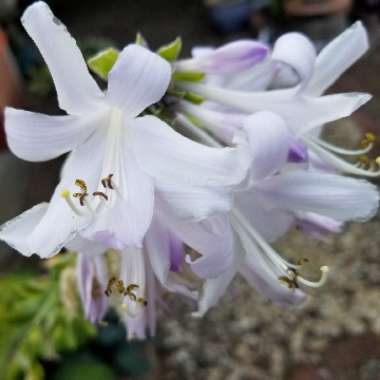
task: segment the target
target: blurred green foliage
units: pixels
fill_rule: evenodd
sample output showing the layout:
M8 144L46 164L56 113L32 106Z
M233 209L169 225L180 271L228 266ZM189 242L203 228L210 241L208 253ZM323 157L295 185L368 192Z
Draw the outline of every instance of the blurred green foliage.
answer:
M77 294L71 294L64 282L70 280L75 260L73 254L62 254L49 263L49 269L48 274L41 275L33 273L7 275L0 278L0 380L40 380L44 379L44 370L41 361L58 359L61 353L75 350L96 334L96 330L83 316Z

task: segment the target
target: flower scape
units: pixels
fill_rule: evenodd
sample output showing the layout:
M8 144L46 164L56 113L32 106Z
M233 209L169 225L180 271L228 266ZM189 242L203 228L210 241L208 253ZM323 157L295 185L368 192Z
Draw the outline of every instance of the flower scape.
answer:
M5 111L5 128L9 148L20 159L36 162L50 160L68 153L58 184L49 202L37 205L1 226L0 238L24 256L38 255L43 260L67 255L75 269L75 280L85 317L94 324L101 324L109 310L113 309L125 325L128 339L155 336L157 307L162 306L164 292L174 293L189 300L194 307L193 317L202 317L225 293L235 276L242 276L262 296L284 307L301 307L308 297L327 282L331 269L326 264L317 269L318 277L309 278L304 267L313 267L313 259L304 252L297 253L298 259L290 262L271 246L294 226L316 239L324 239L327 234L341 232L346 222L365 222L377 214L379 191L368 179L380 176L380 159L370 155L377 136L367 132L357 148L350 150L324 141L321 132L333 121L348 117L372 98L369 94L355 92L324 95L325 91L368 50L368 36L362 24L357 22L317 53L311 41L301 33L288 33L278 38L272 48L255 40L239 40L220 47L194 47L190 58L180 59L181 39L153 51L141 35L121 50L111 47L101 51L86 62L73 38L44 2L37 2L28 7L22 17L22 24L39 49L49 69L56 89L59 107L67 115L51 116L8 107Z

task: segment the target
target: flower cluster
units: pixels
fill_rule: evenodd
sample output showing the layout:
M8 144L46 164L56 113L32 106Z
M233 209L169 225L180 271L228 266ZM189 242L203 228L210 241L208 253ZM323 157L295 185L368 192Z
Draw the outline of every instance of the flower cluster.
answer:
M8 108L5 113L5 126L9 148L16 156L29 161L45 161L69 153L62 169L60 181L49 203L38 204L1 227L0 238L25 256L36 254L42 258L50 258L65 249L77 252L77 283L85 314L94 323L101 321L111 306L125 322L129 337L145 338L147 328L154 335L156 308L164 291L178 293L199 303L194 315L201 316L222 296L235 275L240 274L264 296L282 305L298 305L305 300L308 289L322 286L327 278L329 267L322 266L319 280L306 279L301 268L309 259L304 252L294 264L286 260L270 245L294 225L317 238L340 231L346 221L366 221L376 213L379 201L378 189L367 181L346 177L342 173L371 177L380 176L379 160L368 158L375 136L367 133L358 149L350 150L330 144L319 135L324 124L350 115L371 98L368 94L354 93L323 95L326 89L368 49L367 34L361 23L356 23L317 54L311 41L299 33L284 34L271 48L253 40L236 41L217 48L195 48L190 59L179 60L180 39L153 52L141 37L121 51L112 48L101 52L86 63L75 42L63 25L43 2L35 2L24 12L22 24L39 49L48 66L56 88L59 106L68 115L52 116ZM103 92L89 72L88 66L109 83ZM344 160L345 156L358 158L354 164Z

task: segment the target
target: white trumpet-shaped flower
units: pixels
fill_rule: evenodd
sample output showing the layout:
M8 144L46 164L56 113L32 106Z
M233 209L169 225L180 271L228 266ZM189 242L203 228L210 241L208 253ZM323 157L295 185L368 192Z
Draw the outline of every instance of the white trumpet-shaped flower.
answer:
M130 246L140 249L145 234L151 224L155 195L160 197L175 210L178 216L200 220L217 211L228 209L230 200L225 189L242 181L246 175L247 161L244 149L237 148L210 148L192 141L180 135L161 120L153 116L139 116L145 110L164 96L171 79L171 68L169 63L154 53L138 45L129 45L122 52L109 74L107 91L103 93L89 73L84 60L74 40L60 21L56 19L44 2L36 2L27 9L22 18L23 25L38 47L50 70L57 91L60 108L69 114L65 116L51 116L8 108L5 112L5 126L9 148L20 158L31 161L49 160L71 151L62 172L62 177L48 206L38 205L3 226L0 233L1 238L27 256L36 253L44 258L52 256L77 235L120 250Z
M200 300L197 315L202 315L217 302L235 275L240 272L260 293L278 303L286 305L299 304L305 297L303 290L322 286L327 279L328 267L321 267L321 279L312 282L301 275L303 256L298 263L291 263L282 258L269 244L277 239L297 223L307 221L312 233L340 230L342 224L349 221L365 221L374 216L379 207L379 192L375 186L366 181L350 178L337 174L310 168L302 162L289 165L289 152L291 145L290 133L284 121L278 116L269 112L259 112L245 119L244 128L247 133L247 140L252 150L252 161L249 180L244 187L238 189L235 195L235 204L230 216L232 226L236 234L236 247L233 265L218 277L206 280ZM204 139L204 143L211 142Z
M283 118L296 139L302 141L312 153L310 157L313 164L315 156L325 164L342 172L359 176L376 177L380 175L380 159L371 160L367 155L371 150L376 136L367 133L358 149L345 149L327 142L318 136L322 125L350 115L365 103L371 99L371 95L360 93L350 93L322 95L334 82L368 50L368 38L366 30L361 23L357 22L330 43L316 56L312 42L302 35L295 33L288 33L278 39L273 48L272 52L266 60L248 71L236 75L224 83L219 80L219 86L206 83L179 83L179 88L197 92L220 106L216 107L196 106L181 100L178 106L178 110L195 118L203 126L224 142L228 144L233 136L234 130L243 126L243 120L247 115L263 110L275 112ZM341 157L357 158L353 164ZM261 83L259 79L266 77L265 83Z

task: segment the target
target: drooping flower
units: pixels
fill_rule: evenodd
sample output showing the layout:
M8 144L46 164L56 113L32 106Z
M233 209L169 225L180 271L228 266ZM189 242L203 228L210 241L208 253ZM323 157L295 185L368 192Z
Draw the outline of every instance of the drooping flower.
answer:
M248 142L252 147L253 152L250 179L246 186L238 190L235 196L235 206L231 212L231 222L237 237L234 264L227 271L216 278L206 280L196 315L202 315L216 303L236 273L240 272L260 293L278 303L287 305L298 304L305 298L304 289L318 287L324 284L327 276L328 267L321 267L321 279L315 282L305 279L301 274L304 257L300 257L300 263L291 263L281 257L269 244L277 239L291 227L297 224L308 222L309 231L314 234L319 233L321 238L326 231L336 232L340 230L342 224L348 221L364 221L374 216L379 206L379 193L375 186L362 180L348 178L337 174L309 168L302 162L289 164L288 155L291 144L290 134L285 123L279 116L266 112L258 112L245 120L245 129L248 133ZM250 127L251 122L256 128Z
M225 107L214 107L196 106L182 100L177 107L179 111L193 117L225 143L231 140L234 130L242 127L245 116L261 110L273 111L282 117L297 140L303 142L314 155L318 158L331 167L350 174L375 177L380 175L379 160L373 161L366 156L373 146L375 137L370 133L366 134L359 149L345 149L329 143L318 137L322 125L350 115L371 98L368 94L352 93L328 95L322 96L325 90L338 79L341 74L361 57L368 49L368 39L366 31L361 23L357 22L323 49L317 57L313 51L313 43L297 33L291 33L283 36L277 41L269 58L264 68L257 65L246 75L239 74L233 85L229 83L216 85L199 83L178 82L179 88L199 93L207 99ZM255 69L260 77L266 69L268 79L264 85L258 88L254 85L250 85L252 76L255 80ZM340 156L357 157L357 163L351 164ZM286 81L290 87L281 89Z
M8 108L5 112L5 125L9 147L18 157L32 161L50 160L67 152L71 152L64 166L61 179L48 206L35 206L1 228L0 237L28 257L34 253L44 258L52 256L79 234L84 238L102 243L108 247L120 250L133 246L139 249L152 220L155 192L180 216L196 220L200 220L215 212L228 209L231 203L226 189L242 181L246 174L246 154L240 147L219 149L206 147L183 137L158 118L150 115L138 116L145 110L164 96L171 79L171 67L167 61L139 45L129 45L123 50L108 76L108 89L104 94L90 75L82 56L75 42L61 22L56 19L44 2L36 2L27 9L22 18L23 25L38 46L50 70L57 90L59 106L69 114L65 116L51 116Z
M155 335L156 307L162 302L161 295L165 292L176 293L195 301L198 294L197 287L200 279L216 278L230 268L233 255L233 238L227 217L219 216L197 223L191 223L181 220L170 212L163 203L159 202L159 207L155 209L153 220L145 237L141 248L128 248L121 250L108 250L107 246L78 237L68 244L68 248L78 253L77 268L79 291L86 317L93 323L98 323L103 319L108 308L114 308L126 325L128 338L145 338L147 329L151 336ZM191 259L186 257L183 242L202 253Z

